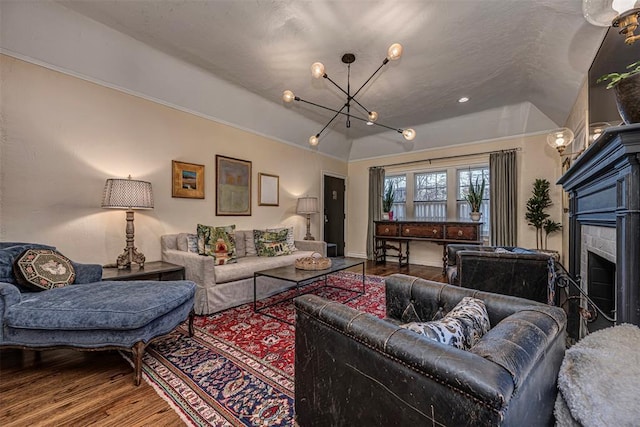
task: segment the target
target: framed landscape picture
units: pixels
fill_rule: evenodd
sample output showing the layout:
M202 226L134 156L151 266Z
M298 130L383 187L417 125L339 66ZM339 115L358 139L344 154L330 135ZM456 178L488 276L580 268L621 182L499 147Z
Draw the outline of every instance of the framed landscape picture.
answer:
M216 215L221 216L251 216L251 170L252 162L218 155L216 155Z
M262 206L279 206L279 176L263 173L259 173L258 188L259 191L258 204Z
M204 199L205 197L204 182L204 165L194 164L172 160L172 197Z

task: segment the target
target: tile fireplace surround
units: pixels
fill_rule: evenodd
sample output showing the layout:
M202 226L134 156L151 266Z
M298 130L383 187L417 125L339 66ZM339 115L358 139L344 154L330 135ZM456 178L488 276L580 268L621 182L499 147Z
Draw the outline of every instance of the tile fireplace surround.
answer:
M615 312L616 324L625 323L640 325L640 124L608 128L581 156L576 159L569 169L558 181L569 194L569 271L574 277L580 276L583 289L587 291L589 269L586 265L589 253L595 254L615 264Z

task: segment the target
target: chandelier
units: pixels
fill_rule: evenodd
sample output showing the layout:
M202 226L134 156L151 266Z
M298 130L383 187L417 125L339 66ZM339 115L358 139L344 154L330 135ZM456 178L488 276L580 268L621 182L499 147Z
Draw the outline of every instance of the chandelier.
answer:
M587 21L594 25L606 27L611 26L619 28L619 33L625 37L625 43L630 45L640 39L640 34L635 36L635 31L638 29L640 16L640 0L583 0L583 13Z
M326 74L323 63L317 62L313 63L311 67L312 76L316 78L322 77L328 80L346 95L346 102L339 110L321 105L310 101L305 100L297 96L290 90L285 90L283 94L283 101L289 103L295 100L301 102L334 112L335 114L323 128L316 134L309 138L309 144L313 146L318 145L320 134L340 115L346 116L346 127L351 128L351 118L356 119L364 122L368 125L374 125L383 127L401 133L406 140L413 140L416 135L415 130L409 128L405 129L394 128L377 122L378 117L378 113L363 106L356 98L356 97L372 78L390 61L398 60L401 57L403 49L400 44L396 43L390 46L387 52L387 56L382 63L364 83L355 92L351 93L350 74L350 67L357 57L352 53L345 53L342 57L342 62L347 65L347 86L346 91ZM356 106L361 108L366 114L367 118L360 117L352 113L352 107L356 108Z

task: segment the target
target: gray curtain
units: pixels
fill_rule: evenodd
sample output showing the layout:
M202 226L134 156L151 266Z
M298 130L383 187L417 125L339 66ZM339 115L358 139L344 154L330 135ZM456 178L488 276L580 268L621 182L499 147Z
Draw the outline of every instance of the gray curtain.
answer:
M372 260L374 259L374 230L374 221L381 220L382 204L382 197L384 189L384 185L385 173L383 168L379 167L371 167L369 170L369 183L368 218L367 241L367 259Z
M490 156L489 168L490 180L490 244L496 246L516 246L517 242L517 221L518 217L517 206L517 175L516 154L515 150L491 153Z

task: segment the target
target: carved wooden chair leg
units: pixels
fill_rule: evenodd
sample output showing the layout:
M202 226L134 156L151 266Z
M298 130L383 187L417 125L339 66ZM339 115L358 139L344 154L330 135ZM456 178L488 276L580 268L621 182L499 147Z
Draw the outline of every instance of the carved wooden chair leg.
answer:
M189 315L188 332L190 338L191 337L195 334L194 333L193 325L195 314L193 310L192 309Z
M136 342L132 348L132 356L134 364L135 385L138 386L140 385L142 373L142 361L146 345L144 342L140 341Z

